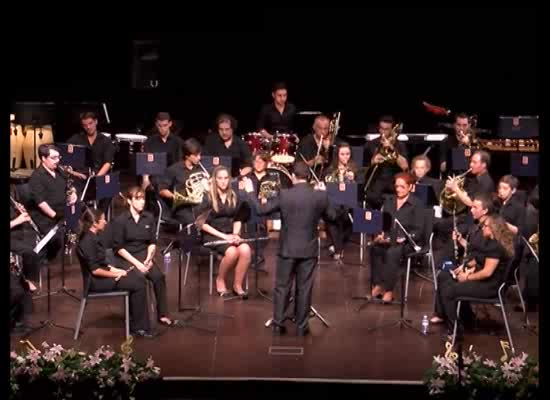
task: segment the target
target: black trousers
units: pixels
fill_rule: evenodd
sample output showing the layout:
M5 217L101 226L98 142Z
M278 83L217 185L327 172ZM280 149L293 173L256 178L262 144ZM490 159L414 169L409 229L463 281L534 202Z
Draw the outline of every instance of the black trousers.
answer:
M90 286L90 290L96 292L106 292L116 290L126 290L130 292L130 330L133 332L140 330L150 331L150 324L147 301L146 282L145 276L140 272L135 269L129 272L127 276L121 278L117 281L112 278L104 278L92 276Z
M273 293L274 311L273 323L280 326L283 324L285 317L285 312L290 290L292 286L292 277L295 276L295 304L297 329L302 330L307 327L312 300L313 276L317 262L317 258L286 258L279 255L277 261L277 268L275 276L275 288Z
M136 272L152 282L155 294L157 307L157 314L159 319L162 317L167 316L167 304L166 281L165 275L154 262L151 268L146 274L142 274L139 270L135 269ZM120 256L116 255L116 267L127 270L132 265ZM143 263L147 255L146 251L131 255Z
M438 290L436 296L435 311L438 316L447 320L449 326L452 326L457 318L456 310L458 301L456 299L459 297L469 297L490 298L496 296L498 289L498 281L491 279L483 281L473 281L459 282L453 279L451 274L446 271L441 271L438 275ZM470 308L463 308L464 312L471 314Z
M12 239L10 242L10 250L14 253L21 256L23 263L22 267L24 278L34 281L39 281L40 263L40 256L33 251L34 246L29 242L24 241L20 240Z
M520 265L520 275L525 277L524 282L524 288L523 293L525 300L527 304L537 304L539 296L539 265L536 260L532 255L525 256Z
M375 245L372 247L371 270L371 282L373 286L380 285L385 291L392 291L395 287L398 277L400 267L402 263L403 256L414 251L410 245L406 242L401 244L396 243L392 245Z
M353 227L348 215L349 210L346 208L338 208L338 218L334 221L328 221L326 222L329 235L335 248L336 253L340 253L344 248L345 244L350 240L352 233L352 229Z
M27 318L32 312L32 296L29 292L25 290L20 276L10 272L10 320L12 327L15 322L21 323L25 323Z

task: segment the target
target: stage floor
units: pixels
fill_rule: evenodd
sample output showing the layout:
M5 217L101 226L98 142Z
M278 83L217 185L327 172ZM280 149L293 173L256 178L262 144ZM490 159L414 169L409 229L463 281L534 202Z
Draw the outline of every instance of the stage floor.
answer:
M420 381L426 369L430 367L434 355L445 353L445 347L441 337L444 329L439 326L430 326L431 335L423 336L409 328L387 327L370 333L367 329L399 319L399 305L369 304L357 313L361 300L352 300L352 296L363 295L367 292L368 267L359 265L359 245L351 242L346 251L346 265L340 266L327 258L326 250L322 250L322 263L316 272L313 299L314 308L330 323L328 328L317 318L310 320L311 334L305 337L294 337L294 326L289 320L287 336L275 337L265 325L272 314L272 302L256 294L255 273L250 269L250 299L224 302L219 296L208 294L208 264L201 265L201 303L205 312L232 314L233 318L220 318L202 314L196 318L195 325L215 330L214 334L190 328L157 328L161 335L153 339L135 339L133 347L137 356L146 359L150 354L160 368L164 377L298 379L319 379ZM72 340L79 302L62 293L51 296L52 318L56 324L72 327L70 331L54 327L41 329L28 337L36 347L43 342L92 351L101 345L110 345L118 350L124 339L123 303L119 300L91 300L86 307L80 339ZM480 354L494 358L502 356L500 340L507 340L499 309L476 308L480 322L478 331L465 333L465 349L471 345ZM418 328L423 314L431 315L433 290L431 283L412 273L405 316ZM513 311L513 306L518 303L516 296L510 296L509 312L513 338L518 353L524 351L538 358L538 336L522 329L521 313ZM166 271L169 308L175 317L185 318L189 313L177 313L178 289L178 259L172 251L172 263ZM265 252L267 273L259 273L259 287L269 294L273 288L277 241L271 240ZM66 287L75 289L78 297L83 289L80 269L75 256L71 265L66 257ZM183 304L196 304L198 267L192 262ZM31 320L34 324L47 317L47 298L34 299L34 313ZM61 285L60 266L58 262L52 266L52 291ZM529 313L531 324L538 325L538 313ZM19 337L12 336L12 348L20 348ZM157 253L157 261L162 267L162 257Z

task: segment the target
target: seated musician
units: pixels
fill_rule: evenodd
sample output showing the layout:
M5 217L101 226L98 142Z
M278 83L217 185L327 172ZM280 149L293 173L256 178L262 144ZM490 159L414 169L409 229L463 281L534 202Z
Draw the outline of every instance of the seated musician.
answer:
M215 124L216 131L206 137L203 154L210 156L227 156L232 158L232 176L244 176L250 173L252 169L251 167L252 155L250 150L246 143L238 136L233 133L237 128L237 121L233 116L226 114L222 114L217 117Z
M438 277L438 289L436 301L436 312L439 317L437 322L446 320L450 329L457 318L457 297L474 297L489 298L496 297L498 289L503 281L509 261L514 255L514 235L508 228L506 223L502 217L494 214L483 219L480 225L482 236L482 249L479 245L467 258L464 266L454 270L456 281L450 273L442 271ZM462 240L460 245L466 245ZM475 243L467 243L472 246Z
M22 271L23 277L30 291L33 292L37 289L35 285L39 278L40 268L40 257L34 251L34 245L37 240L30 240L31 236L34 237L37 235L25 235L24 228L25 224L31 222L31 217L21 204L16 205L22 211L16 210L15 205L10 202L10 251L22 257Z
M463 185L459 185L456 179L448 178L445 184L445 188L451 193L456 194L456 198L458 202L463 204L467 207L472 207L473 203L473 198L478 194L486 194L490 196L495 192L495 186L491 177L488 172L488 168L490 164L490 154L482 150L477 150L472 154L469 164L470 171L465 177ZM445 210L446 212L442 219L436 222L434 226L434 259L436 267L441 267L442 261L451 257L453 250L453 243L451 239L453 228L453 219L452 214L449 214L450 210ZM456 216L457 224L469 227L472 223L471 216L467 214L466 209L462 212L458 212Z
M242 222L235 219L235 218L243 203L231 187L231 177L228 168L219 166L214 169L208 195L204 197L202 208L211 210L206 222L202 225L203 237L204 242L209 242L221 240L228 242L211 247L222 257L216 282L216 289L218 294L223 297L231 294L226 285L226 276L229 270L234 268L233 292L245 300L248 294L243 290L243 281L251 262L251 247L246 243L240 243Z
M31 294L27 289L28 286L17 270L15 258L13 253L10 253L10 289L9 293L10 297L10 333L17 335L24 335L29 333L34 329L28 325L28 318L32 312L33 307Z
M455 114L455 121L453 125L453 133L448 135L448 137L442 142L439 150L440 156L440 170L446 177L453 173L457 175L465 171L454 170L452 164L452 150L457 147L468 148L472 147L471 137L468 133L471 128L471 124L469 116L463 112Z
M182 139L172 132L173 122L169 113L165 112L159 112L155 119L155 130L152 135L148 137L144 144L144 152L149 153L166 153L167 165L168 168L182 159L182 149L183 143ZM154 177L150 177L149 175L143 175L142 187L145 189L152 183L156 183Z
M85 283L92 292L106 292L116 290L126 290L130 292L130 331L133 336L152 337L148 313L146 283L144 275L136 269L129 271L109 265L105 256L105 248L99 236L104 230L107 223L104 212L99 209L86 209L81 217L79 240L76 251L82 267L86 269L90 275L89 281Z
M168 317L165 275L154 262L154 257L156 250L155 221L151 213L144 211L145 201L145 192L140 187L134 186L127 191L125 198L128 209L112 221L113 251L115 255L115 262L117 267L126 270L133 267L147 279L152 281L156 299L158 320L162 325L173 326L175 321Z
M416 180L415 184L426 185L432 187L437 198L441 192L443 188L443 184L440 180L427 176L431 169L431 162L429 158L425 155L418 155L420 156L415 156L411 162L411 171Z
M485 222L490 215L494 215L496 211L490 194L486 193L477 193L473 198L473 202L469 210L473 223L470 224L458 225L457 230L453 230L451 234L451 246L456 245L458 253L456 258L450 255L445 259L453 262L452 270L459 266L460 253L464 252L467 258L481 257L486 249L486 241L483 236L482 227ZM438 315L436 309L436 314L431 321L433 323L439 323L443 322L442 318ZM464 315L469 315L469 309L466 309ZM443 270L440 274L447 274ZM464 254L462 254L462 258L464 258Z
M111 139L98 132L97 128L98 122L98 118L94 112L85 112L80 115L80 122L83 132L78 133L69 138L67 143L84 146L88 149L89 161L87 168L75 170L73 174L76 178L75 182L80 192L82 192L87 178L91 173L96 176L104 176L110 172L116 151ZM99 201L99 207L105 211L110 203L111 199L106 198Z
M356 175L358 169L351 157L351 148L349 144L342 142L337 145L336 150L336 156L329 168L325 171L323 179L326 183L355 183ZM345 245L351 237L352 233L352 224L348 214L352 211L347 207L342 205L336 208L338 218L334 221L326 221L327 226L330 239L332 243L328 248L330 254L336 260L340 260Z
M201 145L196 139L190 138L185 141L182 146L183 160L175 163L168 168L164 176L159 179L159 195L164 201L172 207L162 211L163 215L168 214L182 224L185 225L195 222L197 217L196 212L196 206L200 205L202 201L202 193L207 185L204 180L209 178L200 166L201 152ZM185 196L183 199L177 194Z
M517 178L511 175L505 175L499 180L497 194L501 205L499 213L506 221L509 229L515 234L521 233L523 225L525 221L525 204L518 198L517 189L519 182Z
M73 204L77 201L76 191L72 190L68 193L70 188L67 183L68 176L59 170L60 156L59 149L52 144L41 144L38 149L38 154L41 160L39 167L33 171L29 183L33 203L37 207L29 208L31 218L35 221L43 236L63 220L66 203ZM62 246L62 239L60 231L46 244L46 252L40 254L45 254L48 260L52 260L57 254Z
M296 107L292 104L287 102L288 95L288 91L285 83L279 82L273 86L272 93L273 102L269 104L264 105L261 110L257 122L257 130L265 137L272 137L277 133L293 133L294 121L296 114Z
M332 137L331 139L329 130L330 126L330 119L324 115L319 115L314 119L313 128L313 133L310 134L301 139L297 150L297 160L301 161L305 161L308 166L311 167L315 174L320 175L319 172L327 168L332 159L332 145L336 145L340 141L339 137L335 139L334 143L331 143Z
M383 232L374 238L374 245L372 249L372 276L371 281L374 286L372 290L372 297L378 297L382 296L382 300L387 303L393 301L393 290L397 282L399 269L404 255L415 251L413 246L397 223L393 223L391 232ZM421 204L417 197L411 195L411 190L414 184L414 178L408 173L402 172L395 175L394 180L394 194L387 197L382 208L383 212L389 213L392 217L397 219L409 234L417 245L424 245L421 241L421 226L423 217Z
M393 194L393 176L397 173L408 170L407 151L406 146L395 137L392 133L394 126L394 119L390 116L384 116L380 118L378 127L379 137L369 142L365 145L365 155L364 159L370 161L370 167L366 177L367 185L365 186L366 194L366 200L369 206L376 209L380 208L384 202L384 197Z

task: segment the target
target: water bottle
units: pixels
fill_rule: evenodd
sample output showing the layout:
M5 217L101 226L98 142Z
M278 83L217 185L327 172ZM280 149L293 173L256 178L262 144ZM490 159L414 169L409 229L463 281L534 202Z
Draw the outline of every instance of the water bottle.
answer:
M171 256L170 252L166 252L164 256L164 269L167 270L169 269L171 262Z
M422 333L423 335L427 335L428 333L429 324L429 320L427 315L424 315L422 319L421 325L422 327Z

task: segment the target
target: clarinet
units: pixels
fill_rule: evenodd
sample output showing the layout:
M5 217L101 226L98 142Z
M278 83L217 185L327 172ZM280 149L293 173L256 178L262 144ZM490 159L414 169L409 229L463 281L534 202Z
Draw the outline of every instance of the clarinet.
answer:
M32 228L36 233L38 235L39 239L42 239L42 235L38 227L34 221L32 219L26 210L23 205L14 200L14 199L10 194L10 199L13 204L15 208L20 214L25 213L29 215L30 220L28 221Z
M458 246L457 239L455 239L454 241L453 239L454 250L454 254L455 264L458 264ZM456 209L453 209L453 228L455 232L457 232L456 213Z

